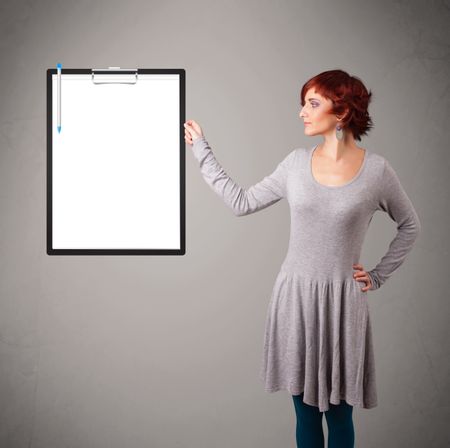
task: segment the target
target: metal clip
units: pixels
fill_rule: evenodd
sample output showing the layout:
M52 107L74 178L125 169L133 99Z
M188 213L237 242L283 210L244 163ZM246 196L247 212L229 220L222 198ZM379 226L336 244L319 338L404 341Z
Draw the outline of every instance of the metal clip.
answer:
M122 69L119 67L110 67L106 69L92 69L92 82L95 84L108 84L112 83L127 84L136 84L138 80L138 69ZM97 75L98 76L102 74L107 74L109 78L112 72L125 72L123 73L115 73L113 74L122 77L123 74L127 74L134 75L135 78L134 81L119 81L115 80L103 81L95 81L95 72L98 72Z

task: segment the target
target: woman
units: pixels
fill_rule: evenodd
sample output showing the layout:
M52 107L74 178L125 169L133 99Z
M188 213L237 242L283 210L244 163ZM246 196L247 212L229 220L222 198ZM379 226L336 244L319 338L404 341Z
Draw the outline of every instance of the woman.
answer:
M354 431L352 417L353 405L368 409L377 406L374 354L367 293L379 288L403 262L412 248L420 230L420 221L391 164L381 155L356 145L373 125L367 109L372 95L360 80L341 70L322 72L308 81L301 90L301 110L299 115L305 122L305 134L309 136L323 135L323 143L310 148L296 148L282 160L272 174L245 190L228 176L215 157L198 124L192 120L185 122L185 141L191 145L205 180L238 217L264 209L283 198L288 200L291 213L291 233L288 251L275 282L267 313L262 364L260 376L268 393L286 389L292 395L297 418L296 437L298 447L323 447L322 417L325 412L329 433L328 447L354 447ZM374 269L366 271L359 261L365 234L376 210L385 211L397 224L397 232L386 253Z

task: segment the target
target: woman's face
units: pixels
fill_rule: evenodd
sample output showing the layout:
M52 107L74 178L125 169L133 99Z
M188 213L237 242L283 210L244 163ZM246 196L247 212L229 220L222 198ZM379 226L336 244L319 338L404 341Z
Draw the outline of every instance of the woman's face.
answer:
M332 101L322 96L311 89L309 89L305 96L305 104L302 108L298 116L304 120L304 131L306 135L312 136L322 134L326 134L330 132L334 132L338 121L336 115L328 113L332 106Z

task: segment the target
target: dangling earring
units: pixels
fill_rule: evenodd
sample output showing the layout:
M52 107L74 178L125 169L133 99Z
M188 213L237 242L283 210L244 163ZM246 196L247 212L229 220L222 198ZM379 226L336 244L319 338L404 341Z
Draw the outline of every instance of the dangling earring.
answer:
M343 130L341 126L339 125L337 125L336 128L336 138L341 141L342 141L344 136L343 134Z

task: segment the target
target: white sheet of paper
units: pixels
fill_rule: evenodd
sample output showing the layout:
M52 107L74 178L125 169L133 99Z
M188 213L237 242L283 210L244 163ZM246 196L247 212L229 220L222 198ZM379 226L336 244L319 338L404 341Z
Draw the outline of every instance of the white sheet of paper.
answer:
M57 75L52 75L53 131L52 167L53 211L53 249L180 249L180 100L179 75L140 74L136 84L122 84L118 83L94 84L90 74L63 74L61 85L61 134L57 130Z

